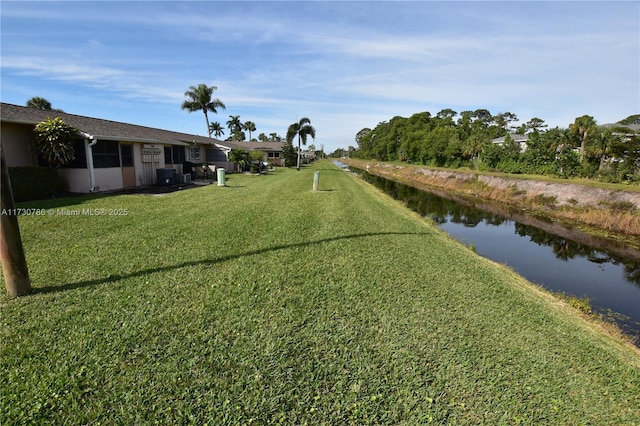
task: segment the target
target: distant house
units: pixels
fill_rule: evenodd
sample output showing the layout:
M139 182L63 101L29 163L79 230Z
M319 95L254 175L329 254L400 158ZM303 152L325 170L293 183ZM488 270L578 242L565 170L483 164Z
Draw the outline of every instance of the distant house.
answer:
M520 146L520 153L525 152L528 146L528 135L524 134L509 134L510 139L515 142ZM504 136L492 140L492 143L502 146L505 142L506 136Z
M80 131L75 147L75 160L59 170L60 177L65 181L70 192L83 193L114 190L131 187L158 184L158 169L171 169L177 175L188 174L190 164L208 164L233 172L233 165L228 160L228 152L235 147L245 149L241 143L221 141L213 138L88 117L59 112L40 110L0 102L0 137L8 167L46 165L38 157L33 145L35 138L34 125L49 118L59 117L67 124L76 128ZM265 157L282 151L281 144L275 144L265 151Z
M624 140L627 140L633 136L640 134L640 117L639 117L629 124L612 123L605 124L599 127L612 129L613 133L623 137Z
M274 142L268 141L264 142L260 141L256 142L246 142L224 141L216 141L216 146L224 150L227 154L232 149L237 148L248 151L256 150L264 152L264 161L269 162L277 166L283 166L283 142Z
M314 161L316 157L315 151L307 149L305 150L301 150L300 152L301 158L301 162L304 163L309 163Z

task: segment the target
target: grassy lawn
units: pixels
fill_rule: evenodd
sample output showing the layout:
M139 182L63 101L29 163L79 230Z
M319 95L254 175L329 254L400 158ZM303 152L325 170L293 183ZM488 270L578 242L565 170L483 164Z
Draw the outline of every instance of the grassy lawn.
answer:
M479 257L380 192L326 161L299 171L280 169L267 176L228 175L227 187L208 186L163 196L135 195L77 198L27 204L31 207L78 209L127 209L127 216L23 216L20 225L36 294L16 300L0 297L0 424L42 423L61 424L426 424L640 424L640 351L617 339L508 269ZM312 192L313 172L320 171L320 191Z

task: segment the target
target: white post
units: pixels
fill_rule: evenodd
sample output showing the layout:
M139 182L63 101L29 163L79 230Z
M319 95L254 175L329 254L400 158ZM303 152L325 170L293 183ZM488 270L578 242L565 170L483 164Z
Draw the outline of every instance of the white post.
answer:
M317 171L315 172L314 173L313 190L316 191L318 190L320 173L321 172Z

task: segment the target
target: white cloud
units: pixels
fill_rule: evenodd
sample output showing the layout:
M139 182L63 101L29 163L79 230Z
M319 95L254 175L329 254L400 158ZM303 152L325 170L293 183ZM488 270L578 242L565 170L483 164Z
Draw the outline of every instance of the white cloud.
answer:
M32 13L23 3L10 2L7 8L3 3L2 50L3 101L24 93L11 94L11 88L49 85L58 91L77 90L143 111L150 104L158 117L178 113L186 87L201 83L219 86L215 95L227 104L227 114L237 114L258 124L258 131L286 133L286 127L298 117L309 116L328 148L351 145L356 131L392 117L428 110L434 114L447 106L457 110L486 108L495 113L511 110L524 120L534 116L565 126L567 117L589 114L599 116L637 113L640 108L639 18L619 10L638 11L639 7L616 3L616 9L600 3L586 3L578 9L566 3L545 3L343 2L327 4L320 2L160 2L149 8L149 3L44 3ZM154 116L145 117L136 112L145 125L154 125ZM200 120L190 119L193 132L200 133ZM166 108L166 115L158 114L158 108Z

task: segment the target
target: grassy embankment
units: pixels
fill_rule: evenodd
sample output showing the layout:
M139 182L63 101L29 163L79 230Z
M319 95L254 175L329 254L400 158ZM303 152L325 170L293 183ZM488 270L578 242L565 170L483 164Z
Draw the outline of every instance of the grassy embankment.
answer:
M520 175L486 172L467 169L449 169L395 162L383 162L352 159L346 159L345 163L363 169L369 166L369 172L411 185L425 185L442 189L455 194L468 195L527 210L536 215L544 216L564 222L591 234L606 237L624 242L633 247L640 248L640 209L631 202L609 200L611 194L627 193L632 194L640 194L640 186L636 185L613 184L584 179L563 179L534 175ZM488 184L483 181L481 177L491 177L499 179ZM572 198L564 202L559 201L559 195L568 195ZM452 178L456 172L467 178ZM422 173L423 170L432 171L437 173ZM538 182L545 184L537 187ZM544 185L551 185L549 190Z
M423 424L428 422L458 424L638 424L640 408L640 352L506 268L481 258L362 181L325 162L297 171L280 169L268 176L228 175L228 188L209 186L158 197L135 195L78 198L28 204L39 207L128 209L128 216L21 216L20 223L36 294L16 300L0 299L0 424L50 422L54 424L206 424ZM320 192L311 191L313 171L321 170Z

